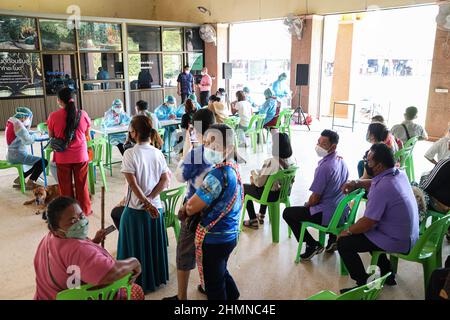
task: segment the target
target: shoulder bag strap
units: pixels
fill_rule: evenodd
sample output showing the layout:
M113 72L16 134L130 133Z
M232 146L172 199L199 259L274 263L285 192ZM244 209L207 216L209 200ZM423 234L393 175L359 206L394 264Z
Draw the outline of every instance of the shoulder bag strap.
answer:
M412 139L411 138L409 133L405 124L402 124L402 126L404 129L406 133L407 139L408 140Z

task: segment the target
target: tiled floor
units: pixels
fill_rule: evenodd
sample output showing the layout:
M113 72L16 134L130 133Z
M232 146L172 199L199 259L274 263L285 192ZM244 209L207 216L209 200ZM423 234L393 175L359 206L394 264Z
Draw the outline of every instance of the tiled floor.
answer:
M239 244L229 260L229 270L235 279L240 290L242 299L303 299L321 290L333 290L354 285L350 278L338 276L338 254L316 256L309 262L296 265L294 259L297 248L297 243L294 238L288 239L286 223L281 222L280 244L271 244L270 226L267 222L261 230L245 230L241 236ZM17 174L12 170L0 171L0 271L2 287L0 299L32 299L35 289L33 259L38 244L47 231L45 223L39 216L35 216L33 208L22 206L23 202L31 197L30 193L23 195L10 187ZM290 202L294 205L303 204L307 198L309 188L318 159L313 149L322 129L326 128L330 122L325 118L321 123L316 121L309 133L305 127L294 126L292 144L299 168ZM398 285L394 287L385 287L380 299L423 299L424 295L422 272L420 265L401 261L397 278ZM356 178L357 172L356 168L357 162L368 148L365 138L366 125L357 125L354 133L342 127L339 131L341 138L338 150L348 164L352 178ZM125 191L124 180L119 171L120 165L115 165L113 177L108 176L107 180L110 190L106 195L106 226L112 223L109 213L112 207L119 202ZM155 292L147 296L148 299L159 299L176 293L175 239L171 229L169 233L170 243L169 247L170 281ZM241 149L243 155L248 160L247 164L241 166L241 174L248 182L250 169L259 168L270 152L265 145L257 154ZM423 171L428 171L433 167L422 157L430 142L418 142L415 153L415 164L417 177ZM93 201L94 215L90 222L92 237L100 224L100 183ZM189 295L190 299L205 299L196 290L198 275L195 270L192 274ZM114 256L116 252L117 232L113 232L107 239L106 247ZM4 159L6 149L4 132L0 136L0 159ZM450 254L450 246L444 241L443 256ZM364 255L364 261L368 262L368 255ZM177 185L176 181L172 181L173 186Z

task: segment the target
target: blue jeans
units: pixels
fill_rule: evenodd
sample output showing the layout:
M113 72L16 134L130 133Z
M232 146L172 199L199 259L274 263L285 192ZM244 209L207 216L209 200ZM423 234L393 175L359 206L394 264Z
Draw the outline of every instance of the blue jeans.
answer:
M237 300L240 295L239 291L233 279L227 269L227 262L231 253L237 244L237 239L226 243L218 244L208 244L204 243L202 247L203 253L203 268L206 292L208 300Z

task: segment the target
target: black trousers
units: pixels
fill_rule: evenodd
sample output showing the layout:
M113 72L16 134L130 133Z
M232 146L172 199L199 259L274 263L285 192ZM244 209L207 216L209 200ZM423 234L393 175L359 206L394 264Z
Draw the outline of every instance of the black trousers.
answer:
M311 222L317 224L322 224L322 214L321 212L311 215L309 208L302 206L294 207L286 208L283 213L283 218L290 227L298 242L302 225L300 224L303 222ZM319 242L315 240L307 230L305 230L304 241L309 247L316 246ZM336 235L329 234L330 241L334 242L336 238Z
M369 276L365 269L359 254L361 252L384 251L372 242L363 234L354 235L343 237L338 240L338 251L352 279L355 280L358 286L365 285ZM387 254L381 254L378 260L378 265L382 276L389 272L392 272L391 264L386 255Z
M32 167L32 168L25 172L24 173L24 178L26 178L29 176L30 176L30 180L34 181L38 181L37 180L43 171L43 169L42 160L38 160ZM44 158L45 167L47 167L48 163L49 162L45 159Z
M448 256L445 264L445 268L441 269L436 269L431 275L428 288L427 289L425 299L428 300L445 300L439 296L440 290L444 288L447 279L450 275L450 256ZM447 288L447 293L450 294L449 290L450 288Z
M190 94L191 93L181 93L181 101L182 99L181 103L183 104L187 99Z
M208 105L208 100L210 96L210 91L201 91L200 94L200 103L203 108L205 106Z
M244 194L247 195L247 194L257 198L261 198L264 188L265 187L256 187L255 185L251 184L244 184ZM248 201L247 204L247 211L250 219L256 219L256 215L254 207L253 201ZM271 191L269 194L269 201L274 202L278 200L279 196L279 191ZM266 213L267 207L266 205L260 205L260 208L259 213L264 214Z
M112 209L111 213L111 217L118 231L120 228L120 223L121 217L125 208L126 207L121 206L120 207L116 207Z
M204 243L202 247L203 255L203 260L202 260L206 292L208 300L237 300L241 296L234 280L227 270L227 262L231 253L237 244L237 239L229 242L221 244L208 244Z

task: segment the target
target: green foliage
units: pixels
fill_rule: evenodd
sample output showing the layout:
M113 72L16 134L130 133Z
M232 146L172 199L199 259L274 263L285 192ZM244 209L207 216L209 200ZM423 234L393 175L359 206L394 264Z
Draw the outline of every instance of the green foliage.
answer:
M180 28L175 28L171 29L167 29L163 30L162 38L163 40L163 51L169 51L178 52L183 50L182 46L183 42L183 36L182 29Z

